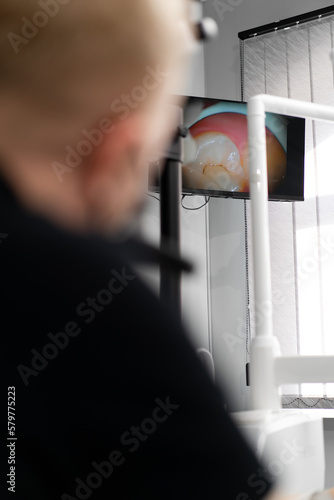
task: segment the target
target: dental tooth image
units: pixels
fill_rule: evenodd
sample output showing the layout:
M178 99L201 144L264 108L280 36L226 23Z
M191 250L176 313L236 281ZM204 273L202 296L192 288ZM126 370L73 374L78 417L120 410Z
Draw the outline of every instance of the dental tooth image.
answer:
M212 191L241 192L249 192L249 176L248 167L249 159L248 136L247 115L233 112L223 112L216 114L209 115L199 120L189 127L189 131L184 150L184 162L182 170L184 188ZM284 184L286 177L287 161L286 146L284 137L279 138L267 126L266 130L268 177L268 192L273 193L278 191Z
M183 168L183 177L187 186L202 189L207 189L233 191L239 191L243 189L246 180L244 171L241 165L240 154L236 145L224 134L217 132L210 132L201 134L195 138L197 153L195 158L187 164L187 154L184 159L186 164Z

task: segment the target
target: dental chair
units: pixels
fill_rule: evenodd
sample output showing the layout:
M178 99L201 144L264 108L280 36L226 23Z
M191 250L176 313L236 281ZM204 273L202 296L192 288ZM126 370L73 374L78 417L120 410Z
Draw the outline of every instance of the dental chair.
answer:
M253 243L255 308L266 307L268 313L257 327L251 346L250 357L250 369L251 411L231 413L240 429L263 464L266 471L258 470L252 479L255 491L261 487L261 478L265 472L276 481L278 492L283 495L295 495L299 498L307 498L315 492L325 490L325 467L323 421L314 411L310 413L306 410L282 409L280 388L283 384L308 383L325 383L334 382L334 356L298 356L282 357L277 339L273 334L271 284L267 176L267 166L265 124L265 112L269 112L319 120L334 121L334 108L321 105L266 95L257 95L248 101L249 161L250 189Z

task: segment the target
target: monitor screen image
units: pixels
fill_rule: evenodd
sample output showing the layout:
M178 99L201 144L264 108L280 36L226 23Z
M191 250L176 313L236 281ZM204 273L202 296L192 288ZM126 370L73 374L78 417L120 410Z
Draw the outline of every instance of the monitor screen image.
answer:
M249 156L251 152L248 147L247 104L241 102L195 97L187 97L183 106L184 118L184 123L189 129L189 134L184 143L184 159L182 167L182 193L221 197L249 198ZM266 131L268 182L268 196L270 200L284 201L293 200L304 200L304 167L305 145L305 120L288 116L266 113ZM159 189L157 184L154 188Z

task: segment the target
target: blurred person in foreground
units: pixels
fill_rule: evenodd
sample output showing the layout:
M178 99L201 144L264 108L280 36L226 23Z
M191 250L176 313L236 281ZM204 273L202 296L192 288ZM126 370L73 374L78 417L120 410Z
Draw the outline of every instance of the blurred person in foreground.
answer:
M188 3L184 0L39 0L0 0L0 234L1 343L0 347L1 391L11 403L10 420L4 423L1 444L4 455L5 495L15 493L20 500L87 499L260 499L273 491L272 484L224 410L222 392L212 382L193 349L188 334L141 281L112 239L126 225L143 201L148 162L168 145L176 126L171 104L181 104L170 92L184 73L187 46L195 42L188 16Z

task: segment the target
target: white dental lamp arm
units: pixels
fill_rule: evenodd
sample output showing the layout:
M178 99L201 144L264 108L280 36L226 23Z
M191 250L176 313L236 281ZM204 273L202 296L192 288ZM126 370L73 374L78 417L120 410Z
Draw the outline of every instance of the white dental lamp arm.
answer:
M250 376L252 409L259 409L279 410L281 406L279 386L286 383L327 382L334 382L334 356L314 356L280 357L279 346L277 340L273 335L270 248L268 204L267 158L266 145L265 113L270 112L279 114L334 122L334 107L327 106L268 95L259 95L250 99L248 103L249 172L253 243L255 304L258 309L266 311L263 320L256 328L256 333L251 346Z
M334 379L334 356L298 356L278 357L274 359L275 369L275 377L276 385L279 386L286 384L299 383L332 383Z

